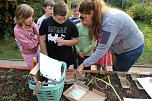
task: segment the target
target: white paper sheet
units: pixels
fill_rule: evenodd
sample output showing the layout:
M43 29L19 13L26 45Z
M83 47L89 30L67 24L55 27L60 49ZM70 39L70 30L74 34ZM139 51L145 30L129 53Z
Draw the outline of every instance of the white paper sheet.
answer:
M141 99L129 98L124 98L124 101L152 101L152 99Z
M61 70L62 62L59 61L51 58L41 53L40 54L40 73L45 77L49 79L54 79L52 80L60 81L61 75Z
M146 77L142 78L137 78L137 79L142 86L151 98L152 98L152 83L150 81L152 78L150 77Z

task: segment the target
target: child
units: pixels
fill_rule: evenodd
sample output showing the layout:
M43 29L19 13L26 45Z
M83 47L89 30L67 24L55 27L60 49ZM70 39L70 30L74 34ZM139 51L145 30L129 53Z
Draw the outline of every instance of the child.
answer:
M68 18L71 20L73 20L71 21L75 23L73 24L77 24L80 23L80 15L79 10L80 2L78 1L73 1L71 4L72 15L73 13L72 17Z
M73 46L78 43L79 40L78 35L78 31L76 26L71 20L67 19L68 11L68 7L66 3L60 1L54 5L54 13L52 18L51 16L46 19L44 19L41 25L39 30L40 34L40 44L41 52L46 55L47 55L52 58L62 61L66 62L68 67L74 63L74 58L73 50L72 46Z
M37 24L40 28L40 26L43 20L44 19L50 16L53 16L53 7L55 3L53 0L45 0L43 4L43 9L45 13L45 14L38 19Z
M87 58L93 54L91 53L93 53L96 46L97 41L94 39L90 39L89 34L89 27L88 29L89 24L87 23L86 23L80 16L81 20L82 23L77 24L77 29L78 27L80 41L79 42L75 47L76 47L76 50L78 54L78 61L79 65ZM112 60L111 55L109 50L101 59L99 59L97 63L94 63L101 67L104 67L105 70L108 65L112 65ZM89 68L84 68L85 70L89 70L91 69L90 67L92 66L87 67Z
M38 36L39 34L38 27L34 22L34 9L30 6L26 4L22 4L18 6L15 13L15 20L16 26L14 27L14 31L15 37L19 43L20 45L20 52L21 52L25 62L27 63L28 67L32 67L32 61L33 57L36 57L38 52L39 44Z
M68 18L75 24L81 23L80 22L80 15L79 10L80 2L76 0L77 1L73 1L71 4L71 10L73 15L71 16L73 17ZM79 67L78 66L78 63L77 54L75 58L74 67L75 68ZM76 49L75 48L74 46L73 48L73 52L76 54Z
M78 44L76 45L75 46L78 56L78 63L79 65L84 62L82 61L84 60L90 56L94 51L94 49L96 46L96 40L94 39L90 39L89 36L89 32L88 34L89 30L88 26L89 26L85 21L81 20L81 23L78 23L77 26L79 32L79 36L80 40ZM83 68L89 70L91 69L91 67L90 69L91 66L87 68Z
M107 71L109 69L106 67L112 65L112 54L111 56L109 49L106 54L95 63L98 67L103 67L103 69Z

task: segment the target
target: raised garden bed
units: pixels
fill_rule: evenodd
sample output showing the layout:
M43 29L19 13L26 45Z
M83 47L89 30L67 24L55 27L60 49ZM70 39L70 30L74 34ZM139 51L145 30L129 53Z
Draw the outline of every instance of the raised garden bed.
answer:
M0 68L0 89L1 87L0 93L0 97L1 101L37 101L36 97L32 95L32 91L30 89L29 90L27 78L28 79L29 70L25 70ZM87 80L86 84L93 78L91 77L101 78L99 79L104 78L102 79L108 82L107 76L109 76L111 83L117 92L121 99L124 97L131 98L137 98L146 99L150 99L150 98L147 93L143 90L142 89L138 89L134 80L133 81L130 74L126 74L126 78L130 83L130 88L122 88L120 81L116 73L114 73L110 72L112 73L102 74L97 74L99 75L91 74L87 74ZM105 93L107 98L107 100L105 101L118 101L118 98L114 92L111 87L100 81L96 80L94 81L92 81L89 85L90 89L94 88ZM152 77L152 75L140 75L140 77ZM63 95L61 98L61 101L67 101L67 100ZM64 90L64 91L71 86L72 85L65 85Z

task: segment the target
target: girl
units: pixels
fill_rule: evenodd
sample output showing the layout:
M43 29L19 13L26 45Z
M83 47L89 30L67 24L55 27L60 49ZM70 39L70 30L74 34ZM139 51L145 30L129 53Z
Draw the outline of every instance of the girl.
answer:
M20 52L21 52L25 62L26 62L29 68L33 67L32 66L32 61L33 57L36 57L38 52L39 46L38 34L39 35L38 27L34 22L34 9L30 6L26 4L22 4L18 6L15 13L15 20L16 26L14 28L15 37L19 43L20 45Z
M75 44L76 51L78 55L78 64L81 65L79 64L83 63L84 60L90 56L93 52L96 46L96 40L94 39L90 39L89 36L89 32L88 34L89 30L89 26L88 23L87 23L82 20L81 21L81 22L77 24L77 28L79 32L79 36L80 40L78 44L76 46ZM90 70L91 68L91 66L87 67L89 68L85 68L85 70Z
M84 60L90 56L91 56L92 52L93 53L96 46L97 41L95 40L97 39L90 39L89 34L89 24L82 20L81 19L81 23L78 23L77 26L79 32L79 36L80 40L78 44L76 45L75 46L78 56L78 64L81 65L79 64L83 63ZM96 64L100 67L104 67L105 70L108 65L112 65L112 58L109 50L104 56L95 63ZM91 66L88 67L83 69L87 70L90 70L91 68Z

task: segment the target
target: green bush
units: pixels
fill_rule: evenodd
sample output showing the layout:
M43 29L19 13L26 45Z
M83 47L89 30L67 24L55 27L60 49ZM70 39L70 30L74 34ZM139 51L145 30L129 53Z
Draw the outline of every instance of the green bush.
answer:
M130 7L135 3L137 3L137 0L124 0L124 8L126 9Z
M133 3L138 2L138 0L105 0L107 3L112 5L113 6L114 6L125 9L131 7Z
M143 19L144 14L144 10L145 8L143 4L135 3L130 7L131 8L126 9L126 12L134 19Z
M36 20L41 16L43 15L43 8L42 10L43 2L45 0L17 0L17 5L19 5L25 3L31 6L35 11L35 20Z
M152 24L152 3L151 2L147 2L146 4L145 2L145 6L144 17L145 21L151 24Z
M120 7L121 7L121 0L110 0L110 3L115 6Z
M16 8L16 1L12 0L0 0L0 32L1 30L0 35L0 39L3 39L5 35L5 33L9 33L12 34L12 31L8 29L11 27L12 29L13 25L12 21L14 17L14 13Z
M134 19L143 20L147 22L148 23L152 24L152 3L150 2L147 2L143 3L134 3L130 8L126 9L126 12Z

